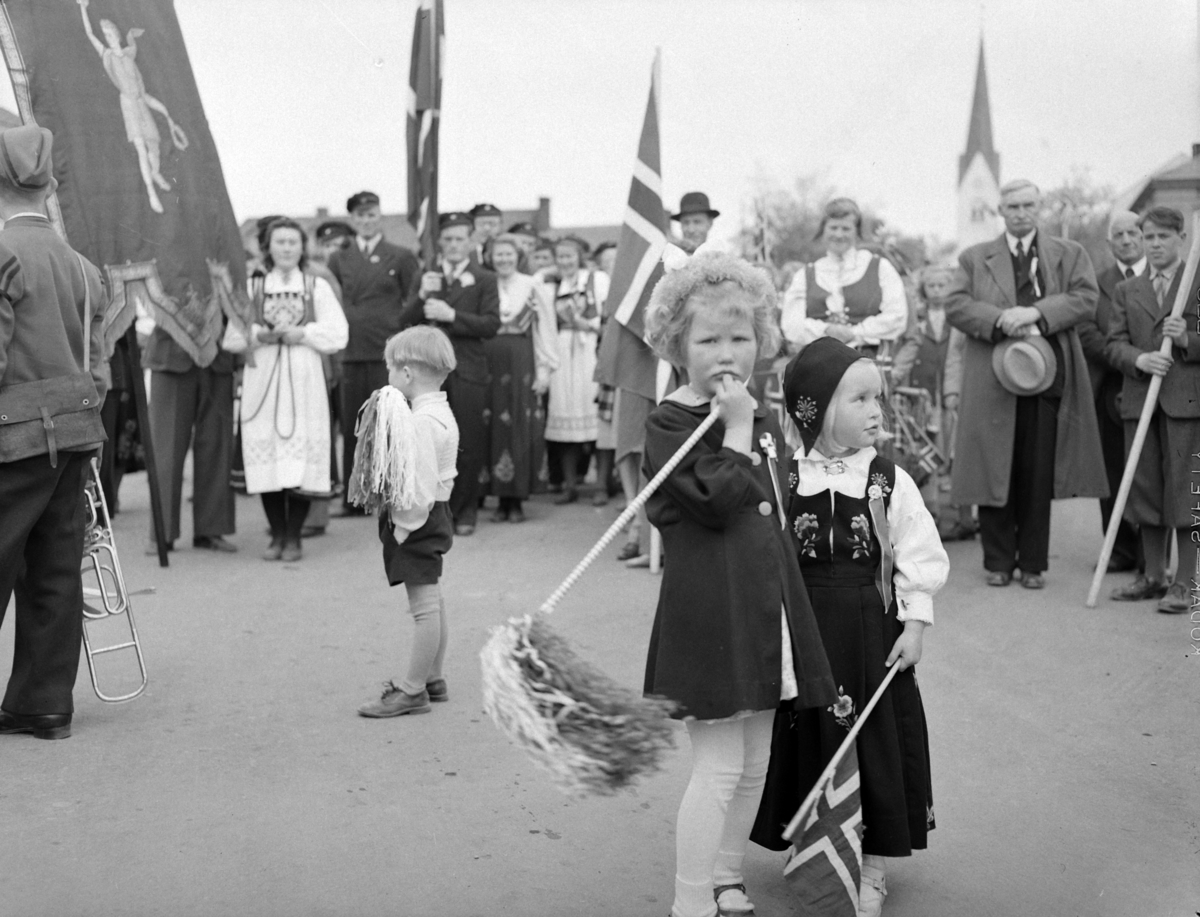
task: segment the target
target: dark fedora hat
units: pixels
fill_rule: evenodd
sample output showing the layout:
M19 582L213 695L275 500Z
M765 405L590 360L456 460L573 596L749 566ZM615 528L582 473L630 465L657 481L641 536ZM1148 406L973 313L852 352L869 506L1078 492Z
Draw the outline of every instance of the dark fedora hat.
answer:
M993 370L1002 387L1019 397L1038 394L1046 390L1053 384L1057 370L1056 356L1048 341L1038 333L1025 337L1005 339L993 348L992 357Z
M677 221L686 215L700 213L714 219L719 216L720 212L712 208L706 194L702 192L687 192L682 197L679 212L672 215L672 219Z

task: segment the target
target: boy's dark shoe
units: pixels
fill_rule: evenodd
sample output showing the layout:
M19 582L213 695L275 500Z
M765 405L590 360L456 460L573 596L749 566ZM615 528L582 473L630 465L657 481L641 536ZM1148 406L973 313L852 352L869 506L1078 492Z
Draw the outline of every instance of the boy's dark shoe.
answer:
M431 702L444 702L448 701L448 690L446 681L443 677L426 683L426 692Z
M1168 592L1166 584L1149 578L1143 575L1138 577L1126 585L1113 589L1110 595L1112 601L1142 601L1163 598Z
M379 700L362 705L358 709L359 715L371 718L384 718L410 714L430 713L430 698L426 690L417 695L408 695L392 682L388 681L384 685L385 689Z

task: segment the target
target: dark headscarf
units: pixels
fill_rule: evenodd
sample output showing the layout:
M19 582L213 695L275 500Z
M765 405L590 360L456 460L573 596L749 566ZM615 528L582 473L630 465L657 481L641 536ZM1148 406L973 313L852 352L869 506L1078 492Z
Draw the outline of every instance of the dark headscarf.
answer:
M807 453L811 451L821 430L828 407L842 378L851 365L863 358L862 354L845 344L831 337L821 337L805 347L788 365L785 371L784 390L786 409L798 427Z

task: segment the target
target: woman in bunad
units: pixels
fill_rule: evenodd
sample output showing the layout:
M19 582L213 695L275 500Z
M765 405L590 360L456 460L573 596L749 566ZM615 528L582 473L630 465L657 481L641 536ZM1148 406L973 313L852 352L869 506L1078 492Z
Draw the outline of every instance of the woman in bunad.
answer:
M490 469L491 490L500 500L492 521L524 522L523 502L538 486L543 465L545 414L541 403L557 365L557 319L547 284L517 270L521 255L518 239L505 233L493 240L491 254L496 273L500 304L501 327L496 337L484 342L491 379L491 436Z
M598 429L597 384L594 380L597 358L597 347L603 306L608 294L609 278L603 272L585 267L588 246L582 240L568 236L555 243L555 259L559 279L554 291L554 306L557 318L557 347L559 367L550 380L548 411L545 439L562 445L559 452L564 482L562 495L555 502L561 505L575 502L578 498L578 462L584 449L596 441Z
M263 559L295 561L302 557L301 532L312 498L330 493L330 411L321 356L342 350L348 342L348 324L329 283L305 271L307 238L299 223L284 217L268 226L263 238L264 275L251 283L252 315L248 330L230 321L221 344L225 350L246 355L240 411L240 421L247 493L260 494L271 531L271 543Z
M827 254L796 272L784 296L781 321L781 328L793 352L820 337L830 336L874 358L881 345L897 341L909 324L909 312L904 284L897 271L888 260L861 247L863 218L859 207L850 198L835 198L826 205L818 233Z

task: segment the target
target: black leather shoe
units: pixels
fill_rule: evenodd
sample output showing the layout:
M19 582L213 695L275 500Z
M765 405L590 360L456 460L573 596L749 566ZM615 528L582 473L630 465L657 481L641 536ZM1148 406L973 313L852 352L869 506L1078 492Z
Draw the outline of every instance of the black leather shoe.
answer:
M215 536L200 536L193 538L193 545L194 549L209 550L225 553L234 553L238 551L237 547L222 536L217 535Z
M0 710L0 734L10 734L27 733L41 739L63 739L71 736L71 726L72 714L55 714L29 715L15 714Z

